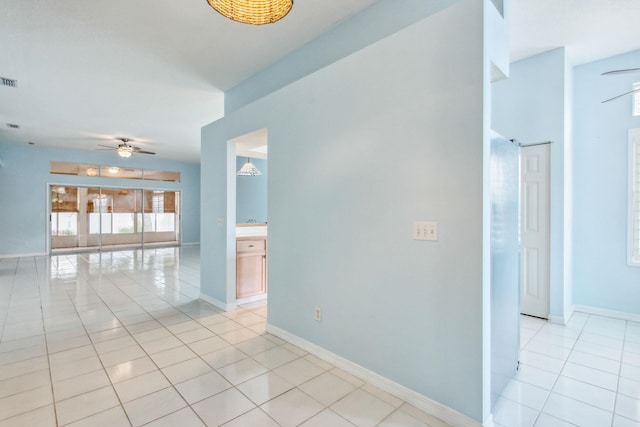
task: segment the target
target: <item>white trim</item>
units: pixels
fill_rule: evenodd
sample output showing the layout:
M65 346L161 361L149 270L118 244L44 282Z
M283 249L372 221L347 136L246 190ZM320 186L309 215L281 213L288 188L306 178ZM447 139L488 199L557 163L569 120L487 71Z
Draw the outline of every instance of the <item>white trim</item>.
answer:
M0 255L0 259L20 258L25 257L34 257L45 256L49 255L45 252L40 252L42 253L32 253L16 254L12 254Z
M236 302L237 305L248 304L253 302L262 301L266 301L267 299L267 293L263 293L263 294L256 295L248 297L237 299Z
M564 316L549 315L548 317L548 321L551 323L565 326L567 322Z
M637 224L635 215L638 208L638 198L640 198L640 189L636 188L635 182L640 173L636 168L640 166L636 164L638 154L637 150L640 150L640 128L631 128L628 132L628 188L628 220L627 239L628 243L627 256L627 262L629 266L640 267L640 255L636 246L635 237Z
M493 427L495 426L493 420L493 414L489 414L489 415L485 420L482 425L484 427Z
M549 315L548 320L551 324L552 323L564 326L568 323L575 310L575 306L571 305L570 307L564 309L563 315L558 316L556 315Z
M438 418L455 427L482 427L479 421L473 419L457 411L376 373L372 371L291 333L267 323L266 331L297 346L347 372L385 391ZM494 424L490 415L485 422L485 427L490 427Z
M211 304L218 308L223 309L221 310L228 311L233 310L237 308L237 304L235 302L233 303L225 303L215 298L209 296L202 293L201 292L199 298L202 300Z
M575 311L584 313L596 315L618 319L636 322L640 322L640 314L631 313L613 310L605 309L597 307L580 305L575 305L574 308Z

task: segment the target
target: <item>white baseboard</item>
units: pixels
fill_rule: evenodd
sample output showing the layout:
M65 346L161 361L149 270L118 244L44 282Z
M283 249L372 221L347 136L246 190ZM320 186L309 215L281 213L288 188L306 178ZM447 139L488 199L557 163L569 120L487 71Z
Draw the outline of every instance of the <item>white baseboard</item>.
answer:
M254 302L262 301L266 301L267 299L267 293L262 294L249 297L237 299L236 302L237 305L248 304Z
M237 308L237 304L235 303L225 303L215 298L209 296L202 293L201 292L199 298L204 301L209 303L223 310L224 311L228 311L233 310Z
M552 323L560 325L566 325L566 322L563 316L548 315L548 320L551 324Z
M16 254L12 254L0 255L0 259L9 259L13 258L30 257L34 257L45 256L49 255L45 252L41 252L43 253L30 253Z
M631 313L600 308L591 306L575 305L574 307L574 311L597 315L606 317L637 322L640 322L640 314Z
M494 427L493 414L490 414L485 420L483 424L483 427Z
M563 316L549 315L548 320L551 324L552 323L564 326L568 323L574 311L575 311L573 307L569 310L566 310Z
M267 324L266 331L297 346L347 372L383 390L438 418L455 427L483 427L480 422L469 417L406 387L342 357L293 334L270 324ZM493 425L492 417L488 417L486 427Z

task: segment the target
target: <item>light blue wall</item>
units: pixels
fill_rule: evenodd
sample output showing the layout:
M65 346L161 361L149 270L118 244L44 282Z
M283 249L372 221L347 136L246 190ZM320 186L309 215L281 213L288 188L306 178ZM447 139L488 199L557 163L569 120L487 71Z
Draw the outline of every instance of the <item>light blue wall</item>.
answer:
M218 143L207 143L216 137L210 136L210 125L202 129L201 158L201 212L207 212L201 216L201 296L216 304L224 307L228 304L235 303L235 268L236 182L237 160L235 150L236 144L228 141L239 134L215 141Z
M267 222L267 161L262 159L250 158L251 162L263 174L259 176L238 176L236 179L236 223L247 223L249 219L254 219L259 223L263 223ZM236 170L242 167L247 161L247 157L237 157Z
M516 340L507 339L519 335L519 322L504 322L504 314L517 312L516 307L509 306L509 297L518 289L513 289L509 292L496 295L496 283L509 283L507 271L512 271L513 266L509 265L513 255L504 253L502 257L496 255L504 249L497 246L492 238L496 221L493 196L496 192L493 174L495 153L493 147L496 134L491 129L491 102L492 98L491 81L496 75L505 76L509 74L509 15L510 4L509 0L499 2L484 0L483 11L483 47L484 51L483 66L484 81L483 90L483 130L484 134L483 165L483 282L482 353L483 419L489 423L492 411L492 403L496 400L492 394L499 390L497 371L504 375L513 372L513 366L509 367L511 356L518 353L518 346ZM501 6L499 11L496 3Z
M285 87L204 128L202 154L203 210L217 218L229 213L228 183L236 180L228 169L228 140L257 129L269 128L269 323L350 360L479 421L483 419L483 98L484 94L482 4L474 0L460 0L451 7ZM232 301L224 263L230 259L229 224L218 221L202 222L202 274L204 294L220 301ZM440 238L439 242L414 241L411 237L413 221L438 221ZM314 307L323 309L323 321L314 321Z
M119 187L156 188L181 190L182 198L182 243L196 243L200 241L200 169L199 164L188 163L138 156L127 159L120 158L114 153L59 149L35 146L0 143L0 159L3 165L0 170L0 256L10 256L24 254L45 254L47 241L46 228L48 219L47 192L49 183L71 185L95 185ZM174 171L181 173L181 183L83 177L64 175L53 175L49 173L51 161L84 163Z
M571 69L567 65L567 60L564 48L560 48L511 64L509 79L493 83L492 94L492 129L508 138L513 138L523 144L553 140L551 147L551 166L550 225L551 229L550 266L550 315L559 321L563 320L565 315L569 310L571 294L570 270L571 266L571 250L567 240L570 230L570 219L566 215L566 198L570 197L570 178L565 171L566 153L570 146L571 125L570 104Z
M616 69L637 68L640 63L640 50L585 65L575 67L574 170L574 283L574 302L577 304L630 313L640 314L640 268L627 266L628 129L640 127L640 117L631 117L631 97L629 96L604 104L600 102L631 89L633 82L640 82L640 74L629 74L613 76L600 76L604 72Z
M379 40L443 9L458 0L401 0L381 0L352 18L340 23L323 35L315 39L233 88L225 92L225 110L227 114L326 66L359 50L374 42Z

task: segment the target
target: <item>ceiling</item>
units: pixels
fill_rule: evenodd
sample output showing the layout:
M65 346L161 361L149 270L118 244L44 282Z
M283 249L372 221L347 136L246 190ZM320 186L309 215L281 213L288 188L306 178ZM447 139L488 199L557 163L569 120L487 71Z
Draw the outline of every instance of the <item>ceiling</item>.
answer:
M511 10L511 19L510 58L511 62L566 45L568 54L574 65L586 63L638 49L640 48L640 37L638 37L638 19L640 15L640 1L636 0L510 0Z
M157 153L157 157L199 162L200 127L223 116L223 92L379 0L298 0L289 15L276 24L257 27L235 23L219 15L203 0L112 0L107 2L80 0L6 0L0 18L0 76L17 80L17 88L0 87L0 141L4 142L94 150L99 144L118 145L117 137L133 138L132 144ZM516 60L565 45L574 63L579 64L640 48L640 38L636 36L640 4L637 0L511 0L511 59ZM262 145L261 133L242 139L252 148ZM19 129L8 128L7 123L20 125Z

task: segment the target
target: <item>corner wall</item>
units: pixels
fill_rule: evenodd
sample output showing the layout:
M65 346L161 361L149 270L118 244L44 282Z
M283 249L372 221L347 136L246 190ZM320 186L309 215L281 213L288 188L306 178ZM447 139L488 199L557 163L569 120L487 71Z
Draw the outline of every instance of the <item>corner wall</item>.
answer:
M232 179L224 161L228 140L256 129L269 128L269 325L288 332L457 411L459 419L483 421L483 144L484 135L483 4L474 0L462 0L440 12L281 89L203 128L203 210L215 217L231 212L225 204L228 181ZM226 271L221 267L231 255L227 241L229 224L203 221L202 270L203 292L219 301L229 300ZM411 240L413 221L438 221L440 237L437 243ZM315 306L323 310L322 322L314 320Z
M339 22L335 27L246 80L225 92L225 113L228 114L320 69L349 55L402 29L444 9L459 0L401 0L379 0L367 9L343 22Z
M0 155L3 165L0 170L0 256L17 256L27 254L45 254L47 238L46 232L48 207L47 202L48 183L56 184L85 186L89 185L115 187L158 188L182 190L182 242L186 244L200 242L200 168L198 164L135 156L129 159L121 159L114 153L103 153L87 151L50 148L46 147L0 143ZM49 173L51 161L70 162L175 171L181 173L181 183L154 181L131 180L63 175L53 175Z
M492 126L495 131L508 138L514 138L519 142L524 144L551 140L550 199L550 318L561 323L565 321L565 316L570 314L572 284L570 280L571 261L569 244L571 227L568 212L567 199L571 197L570 188L571 178L566 166L571 141L567 140L571 133L571 115L570 105L571 69L563 47L511 64L509 79L493 83L492 116Z

